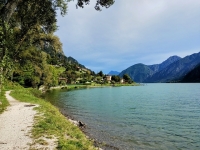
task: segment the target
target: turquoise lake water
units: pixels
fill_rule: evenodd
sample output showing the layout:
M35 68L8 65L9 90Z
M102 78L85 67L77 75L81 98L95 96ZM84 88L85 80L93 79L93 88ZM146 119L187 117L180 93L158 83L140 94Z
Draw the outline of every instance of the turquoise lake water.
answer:
M62 110L61 111L77 120L84 122L87 126L85 130L89 136L99 141L115 147L116 149L125 150L170 150L200 150L200 84L148 84L143 86L119 87L94 88L70 91L60 90L55 90L47 93L46 98L53 104Z

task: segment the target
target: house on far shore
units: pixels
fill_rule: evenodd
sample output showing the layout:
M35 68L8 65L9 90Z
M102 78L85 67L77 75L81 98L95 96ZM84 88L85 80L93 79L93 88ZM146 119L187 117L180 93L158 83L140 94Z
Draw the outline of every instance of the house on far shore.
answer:
M67 83L67 78L59 78L59 81L65 81L63 82Z
M111 81L111 77L113 76L107 75L106 78L106 80L110 82Z
M124 83L124 79L120 79L120 83Z
M81 68L78 66L76 66L77 71L81 71Z

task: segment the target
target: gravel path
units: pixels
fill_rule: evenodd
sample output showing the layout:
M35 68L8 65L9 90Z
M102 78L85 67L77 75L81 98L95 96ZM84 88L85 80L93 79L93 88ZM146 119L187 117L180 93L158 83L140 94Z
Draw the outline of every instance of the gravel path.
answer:
M28 149L30 148L29 143L30 145L33 141L30 137L30 131L31 131L34 120L34 116L36 115L36 111L32 109L37 106L30 105L29 103L23 103L16 100L8 94L10 94L10 91L9 91L6 92L6 97L9 101L10 105L4 113L0 115L0 150L15 150Z

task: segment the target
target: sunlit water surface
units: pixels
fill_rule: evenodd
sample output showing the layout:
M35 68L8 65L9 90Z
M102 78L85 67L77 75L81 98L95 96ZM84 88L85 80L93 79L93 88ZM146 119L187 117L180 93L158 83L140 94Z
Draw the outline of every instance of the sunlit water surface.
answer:
M52 91L46 94L46 98L54 105L61 109L66 114L74 118L83 122L87 125L86 130L89 136L99 141L115 147L121 150L143 149L148 150L168 150L185 149L200 150L200 84L148 84L144 86L118 87L94 88L80 90L68 91L58 90Z

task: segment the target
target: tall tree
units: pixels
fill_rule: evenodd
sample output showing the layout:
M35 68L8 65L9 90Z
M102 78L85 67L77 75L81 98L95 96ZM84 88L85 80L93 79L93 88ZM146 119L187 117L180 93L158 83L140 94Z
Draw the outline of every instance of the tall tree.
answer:
M5 22L9 22L10 19L13 14L16 10L20 10L19 5L26 5L27 3L32 4L30 3L34 4L35 3L36 5L41 7L41 14L44 11L48 11L53 9L54 11L58 8L60 8L61 12L62 15L66 14L67 8L67 4L66 0L37 0L37 3L34 2L36 1L28 0L1 0L0 3L0 8L1 16ZM52 5L47 5L50 4ZM34 14L34 9L33 12ZM37 14L39 13L38 11ZM30 4L29 6L31 6Z
M112 5L113 5L115 1L113 0L97 0L95 7L95 8L97 11L101 11L102 6L103 7L108 8ZM85 6L83 5L88 5L90 2L90 0L77 0L77 5L75 6L83 8Z
M102 71L101 70L99 73L96 74L102 77L104 76L104 75Z
M123 77L123 79L127 82L132 83L133 81L128 74L124 74Z
M0 3L0 11L1 17L2 17L4 21L8 22L15 11L18 10L18 6L27 2L29 2L32 0L1 0ZM58 8L60 8L61 12L62 15L66 14L67 10L67 2L69 2L72 0L37 0L38 4L44 4L48 2L51 3L51 6L45 5L47 6L41 5L41 7L44 8L40 10L50 10L52 7L55 11ZM96 2L95 9L99 11L103 7L108 8L112 5L113 5L115 1L113 0L96 0ZM90 0L77 0L77 5L75 6L83 8L85 6L83 5L88 5L90 2Z

